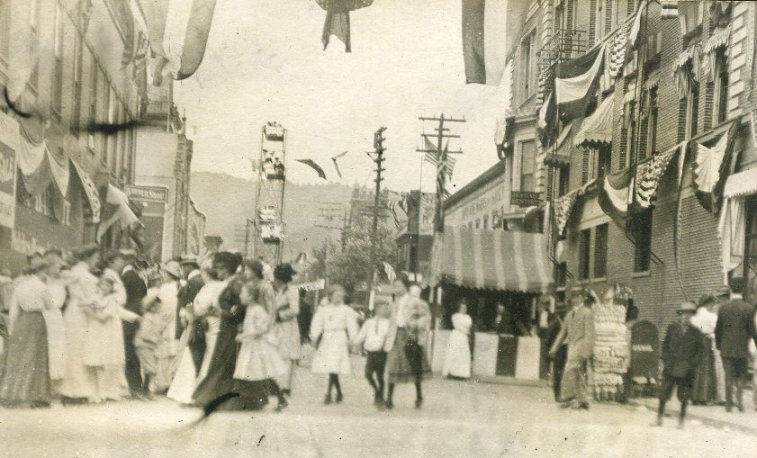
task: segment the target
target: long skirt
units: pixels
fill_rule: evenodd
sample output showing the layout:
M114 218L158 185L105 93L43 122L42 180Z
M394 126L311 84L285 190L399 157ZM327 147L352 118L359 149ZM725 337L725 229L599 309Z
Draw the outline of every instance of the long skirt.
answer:
M208 329L205 335L206 348L202 364L197 377L197 383L199 384L207 375L215 348L215 346L218 336L220 323L220 319L216 317L208 317Z
M456 330L452 330L447 347L442 372L443 376L451 375L456 377L467 378L471 378L471 352L469 344L468 337L465 333Z
M419 352L416 350L409 352L406 346L409 335L405 328L398 328L394 344L387 358L387 374L389 383L400 383L413 382L418 378L429 378L431 375L431 368L423 347L418 347Z
M46 324L41 312L28 312L21 310L13 326L8 343L5 371L0 384L0 400L8 404L16 404L26 402L49 402L51 398L51 385L49 375L49 361Z
M96 397L95 381L89 369L84 362L85 349L84 344L87 333L87 319L79 306L71 303L64 312L65 336L66 374L57 390L63 397L90 399Z
M207 374L195 389L193 396L195 403L204 405L222 396L233 392L234 384L233 376L235 369L237 353L237 344L235 340L237 329L237 324L222 319L212 356L208 367ZM226 402L221 406L221 410L234 410L234 403Z
M167 397L181 403L188 404L192 403L192 395L196 387L196 376L195 365L191 349L188 344L189 342L191 329L185 329L181 337L179 345L179 354L181 355L174 376L167 393Z
M702 336L703 342L703 350L699 365L698 365L691 393L691 401L697 404L706 404L715 401L717 396L717 390L715 372L715 363L712 343L712 339L706 336Z

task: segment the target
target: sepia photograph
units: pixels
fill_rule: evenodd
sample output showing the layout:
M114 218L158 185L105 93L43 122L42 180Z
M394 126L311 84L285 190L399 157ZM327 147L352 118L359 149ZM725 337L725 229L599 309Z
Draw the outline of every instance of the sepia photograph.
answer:
M757 45L757 1L711 0L0 0L0 457L660 457L757 456Z

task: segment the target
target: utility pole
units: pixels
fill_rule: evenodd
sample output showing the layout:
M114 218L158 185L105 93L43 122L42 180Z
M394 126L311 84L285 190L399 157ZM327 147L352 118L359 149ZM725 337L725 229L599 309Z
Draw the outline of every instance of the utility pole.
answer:
M445 170L449 154L462 154L463 150L451 151L447 151L443 144L444 139L460 138L460 136L448 133L450 129L445 127L445 123L463 123L467 121L463 118L459 119L445 116L442 114L438 117L418 117L422 122L433 121L438 123L438 127L435 128L436 134L421 134L425 145L432 146L431 140L436 140L436 148L434 149L427 147L416 149L417 152L433 154L436 160L437 171L436 176L436 199L434 219L434 224L435 232L443 232L444 228L443 205L442 206L446 187L446 172Z
M375 271L377 260L378 226L381 184L383 180L382 173L385 169L382 166L383 161L385 160L383 155L385 151L383 134L387 127L381 127L374 133L374 151L372 155L373 160L376 165L375 191L373 211L373 220L371 238L371 254L370 258L371 268L369 278L369 291L372 291L373 285L375 281Z

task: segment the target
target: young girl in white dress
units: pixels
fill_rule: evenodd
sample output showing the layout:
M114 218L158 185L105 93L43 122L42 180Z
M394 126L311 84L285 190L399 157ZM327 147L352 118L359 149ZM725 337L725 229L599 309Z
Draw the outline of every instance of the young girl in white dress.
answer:
M339 378L339 374L350 375L349 342L358 334L358 327L356 321L356 314L353 309L344 304L344 289L339 285L335 285L330 288L330 300L328 304L323 305L318 308L311 324L310 334L311 340L317 347L311 366L313 373L330 375L324 404L332 403L332 387L336 390L336 402L340 403L343 399Z

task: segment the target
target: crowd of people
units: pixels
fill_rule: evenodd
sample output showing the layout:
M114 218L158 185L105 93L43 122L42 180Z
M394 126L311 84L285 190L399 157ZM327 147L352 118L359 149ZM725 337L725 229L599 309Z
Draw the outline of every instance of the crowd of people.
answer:
M658 416L655 425L662 425L666 406L675 389L680 400L679 427L683 428L689 402L699 405L721 405L730 413L734 408L744 413L744 389L748 380L750 360L754 362L755 384L757 387L757 315L754 305L743 299L745 284L742 278L734 278L729 284L713 294L702 296L697 303L686 301L677 310L678 319L669 325L665 332L660 353L663 368L659 388ZM589 290L571 295L571 308L559 307L556 320L548 331L549 355L552 362L553 386L556 400L566 408L589 409L590 399L587 383L595 347L595 320L593 306L599 302L597 296ZM638 310L629 308L631 322L638 318ZM753 389L757 407L757 389Z
M345 303L345 291L340 285L331 285L326 298L318 305L306 335L300 330L300 294L293 281L297 273L289 263L271 268L259 260L244 260L240 254L224 251L209 252L204 259L186 258L151 266L128 251L107 251L102 257L100 246L89 245L76 249L68 260L59 249L31 256L22 274L4 284L3 304L7 305L0 370L0 401L4 407L48 407L58 398L63 405L109 402L126 398L148 400L162 395L187 405L217 404L220 410L259 410L268 404L270 396L277 399L276 411L286 408L291 395L294 369L303 356L302 342L309 337L315 349L310 370L329 376L324 404L339 403L344 399L339 376L351 373L350 352L367 353L366 376L378 407L392 409L395 385L405 381L416 384L416 409L423 404L421 381L431 373L425 349L432 317L427 303L420 298L420 286L401 281L395 282L394 301L376 301L374 316L358 327L358 314Z

